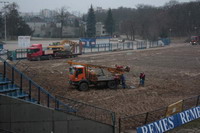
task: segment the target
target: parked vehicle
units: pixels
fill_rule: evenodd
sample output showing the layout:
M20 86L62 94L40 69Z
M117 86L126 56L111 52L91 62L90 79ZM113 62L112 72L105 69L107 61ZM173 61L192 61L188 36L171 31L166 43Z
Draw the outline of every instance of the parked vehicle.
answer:
M70 58L75 57L81 54L82 53L81 50L80 46L77 44L73 44L61 43L63 44L55 43L57 44L50 45L46 48L43 47L42 44L32 44L31 47L27 48L27 59L30 60L36 60L38 61L46 59L46 60L50 60L56 58Z
M129 72L130 70L130 68L128 66L124 68L125 67L117 67L115 68L102 66L96 65L87 64L76 62L68 61L68 65L69 63L71 66L69 69L69 73L70 85L72 85L76 87L78 89L82 91L85 91L89 89L89 86L97 86L102 83L107 85L107 87L112 89L117 88L117 86L121 81L122 80L121 76L122 76L124 72ZM97 69L97 71L94 70Z
M193 45L195 45L199 44L200 46L200 36L192 36L191 39L190 43Z

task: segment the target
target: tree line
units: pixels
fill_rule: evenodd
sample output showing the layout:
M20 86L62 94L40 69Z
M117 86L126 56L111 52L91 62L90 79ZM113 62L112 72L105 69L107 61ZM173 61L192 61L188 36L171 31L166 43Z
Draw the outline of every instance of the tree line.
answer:
M8 35L11 39L15 39L18 36L27 35L31 35L33 32L29 26L26 23L21 16L20 16L18 11L19 7L16 3L11 3L13 4L9 4L5 6L4 5L2 12L0 14L0 32L1 38L4 34L5 36L5 22L6 24L6 31L7 37Z
M146 5L139 5L135 8L129 8L121 7L117 9L113 9L112 11L113 17L115 24L115 33L118 33L123 34L127 36L127 38L134 40L136 35L143 39L147 39L154 40L160 38L158 37L166 38L164 37L177 36L184 36L199 35L200 29L200 1L196 1L184 3L180 3L174 0L167 2L164 6L158 7L157 7ZM102 13L96 12L96 20L100 21L105 20L106 12Z
M105 12L94 11L92 5L86 14L82 16L84 17L75 19L74 25L79 29L79 37L95 37L96 26L95 28L96 22L102 22L109 36L113 36L115 34L124 34L129 39L133 40L137 37L144 39L155 40L159 38L164 38L174 36L183 36L200 35L200 0L184 3L180 3L175 0L171 0L163 6L158 7L147 5L139 5L135 8L120 7L116 9L109 9ZM16 3L12 3L5 6L0 14L0 36L4 37L3 36L4 32L5 18L6 16L7 31L7 35L13 38L20 35L30 35L35 31L32 31L25 21L19 14L18 10L19 8ZM59 37L62 37L63 26L65 26L67 21L69 12L65 8L61 8L58 13L55 19L61 23L60 33ZM84 29L85 25L81 25L83 21L86 23L86 29Z

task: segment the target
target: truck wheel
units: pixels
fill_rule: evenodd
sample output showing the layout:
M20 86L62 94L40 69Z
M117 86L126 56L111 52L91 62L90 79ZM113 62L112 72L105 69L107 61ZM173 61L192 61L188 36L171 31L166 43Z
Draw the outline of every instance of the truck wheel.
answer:
M50 60L54 59L53 58L52 55L49 55L48 58Z
M37 61L41 61L41 58L39 57L37 57Z
M115 81L108 81L107 85L108 87L108 88L112 89L116 88L116 84Z
M89 89L89 87L87 83L85 82L81 83L80 82L79 89L81 91L85 91Z

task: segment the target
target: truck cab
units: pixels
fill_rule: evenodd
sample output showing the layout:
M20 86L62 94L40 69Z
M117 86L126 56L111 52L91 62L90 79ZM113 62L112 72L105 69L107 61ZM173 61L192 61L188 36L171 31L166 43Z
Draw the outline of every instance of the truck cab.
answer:
M86 68L84 66L80 65L73 65L75 66L71 66L69 69L69 74L70 84L75 86L79 89L83 90L87 90L88 88L88 84L89 84L87 79L86 76L87 75L86 72ZM80 86L81 84L81 88Z
M42 56L43 55L42 44L33 44L28 48L27 49L27 59L30 60L38 60L40 56Z
M193 45L195 45L200 44L200 36L192 36L191 39L190 43Z
M69 74L70 72L69 76L70 80L74 82L78 82L84 79L86 79L85 67L81 65L75 65L69 68Z

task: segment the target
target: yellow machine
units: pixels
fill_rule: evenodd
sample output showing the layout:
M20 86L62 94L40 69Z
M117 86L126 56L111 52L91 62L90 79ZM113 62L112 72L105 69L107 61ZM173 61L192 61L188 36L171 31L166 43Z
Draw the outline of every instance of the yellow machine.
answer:
M58 51L71 51L69 52L74 53L76 48L77 45L78 47L78 43L73 41L67 40L62 40L64 41L54 43L54 44L48 46L47 49L50 49L57 52Z
M117 87L117 85L119 85L121 79L120 76L125 72L129 72L130 70L130 68L129 67L121 68L122 69L97 65L87 64L76 62L68 61L68 65L69 63L71 66L69 69L69 74L70 84L75 86L77 88L82 91L88 90L89 88L89 86L94 85L98 86L98 85L103 83L106 84L107 87L113 89ZM98 72L91 68L94 68L100 70ZM105 74L105 73L104 69L105 70L111 74Z

